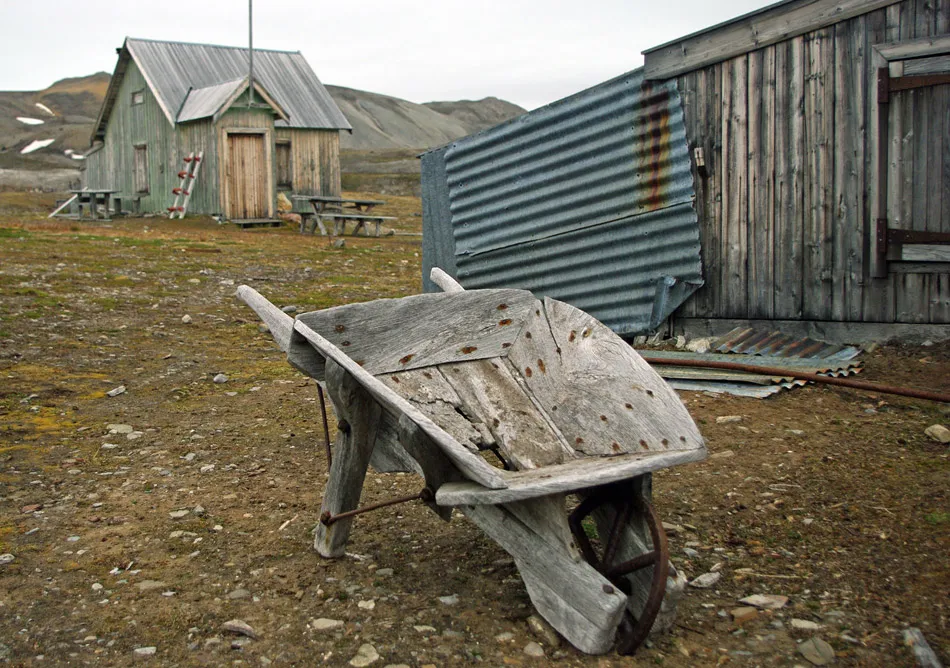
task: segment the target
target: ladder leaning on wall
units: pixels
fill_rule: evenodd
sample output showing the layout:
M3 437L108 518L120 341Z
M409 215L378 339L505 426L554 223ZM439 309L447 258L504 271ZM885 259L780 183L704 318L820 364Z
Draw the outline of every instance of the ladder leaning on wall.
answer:
M169 218L174 219L177 213L179 219L183 219L189 203L191 195L195 186L200 167L203 157L203 151L199 151L197 155L193 152L184 158L185 168L177 173L180 180L180 185L171 191L175 196L172 206L168 207Z

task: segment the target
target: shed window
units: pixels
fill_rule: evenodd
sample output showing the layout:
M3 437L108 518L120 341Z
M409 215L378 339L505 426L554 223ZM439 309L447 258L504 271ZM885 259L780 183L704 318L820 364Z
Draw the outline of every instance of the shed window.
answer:
M141 90L132 92L131 101L132 105L139 105L144 103L145 99L145 95L144 90Z
M147 145L138 145L134 147L133 181L136 193L145 194L149 193L149 181L148 162Z
M293 186L292 154L290 142L285 141L276 143L276 157L277 187L281 189L292 190Z

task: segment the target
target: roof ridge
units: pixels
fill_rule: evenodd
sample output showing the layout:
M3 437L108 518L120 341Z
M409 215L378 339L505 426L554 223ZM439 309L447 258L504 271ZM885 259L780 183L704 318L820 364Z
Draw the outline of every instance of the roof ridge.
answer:
M225 45L205 43L189 42L174 40L162 40L146 38L126 37L126 41L146 42L164 44L172 44L190 46L196 46L245 51L248 51L247 47ZM278 53L294 55L301 55L301 50L294 51L275 49L270 49L255 47L253 51Z

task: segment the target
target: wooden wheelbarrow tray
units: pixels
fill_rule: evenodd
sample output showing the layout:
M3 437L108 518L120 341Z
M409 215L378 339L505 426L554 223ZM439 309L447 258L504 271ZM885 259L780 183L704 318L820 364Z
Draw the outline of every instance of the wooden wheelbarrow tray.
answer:
M665 535L650 502L650 472L706 457L702 436L677 395L632 349L603 324L578 309L552 299L538 300L530 292L512 289L465 290L439 269L432 276L445 292L341 306L291 318L246 285L237 293L265 322L292 365L326 387L338 417L339 429L314 546L323 557L342 557L353 518L329 519L357 507L368 464L381 471L415 471L425 476L426 502L447 521L456 507L513 556L536 610L580 651L603 654L616 643L620 652L629 653L654 629L669 626L685 581L669 563ZM568 515L568 495L581 503Z

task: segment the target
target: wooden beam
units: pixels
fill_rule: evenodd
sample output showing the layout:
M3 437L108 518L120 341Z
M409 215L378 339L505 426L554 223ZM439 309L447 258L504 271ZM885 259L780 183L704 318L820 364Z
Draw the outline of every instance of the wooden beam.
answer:
M950 35L934 37L875 45L874 48L885 60L889 61L916 58L942 54L950 52Z
M644 77L648 80L663 80L729 59L735 56L793 38L896 3L901 0L789 0L690 35L645 51Z

